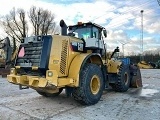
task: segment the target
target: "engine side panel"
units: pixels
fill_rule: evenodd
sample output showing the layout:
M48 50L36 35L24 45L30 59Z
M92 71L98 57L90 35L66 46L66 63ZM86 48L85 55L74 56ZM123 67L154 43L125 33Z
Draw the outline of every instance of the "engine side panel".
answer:
M54 39L51 47L50 57L48 66L49 70L56 70L59 78L60 77L68 76L68 73L70 65L74 57L82 52L81 47L82 49L83 43L82 45L83 41L79 40L79 39L67 36L64 36L54 35L53 38Z

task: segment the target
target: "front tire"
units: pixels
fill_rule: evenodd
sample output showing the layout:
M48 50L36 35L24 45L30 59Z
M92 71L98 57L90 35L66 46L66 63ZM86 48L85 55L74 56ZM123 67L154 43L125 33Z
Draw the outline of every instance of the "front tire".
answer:
M92 105L97 103L100 99L102 95L104 88L104 84L103 75L101 69L98 65L94 64L86 64L82 71L81 70L80 77L80 86L76 88L75 87L72 94L74 98L74 99L82 104L88 105Z
M120 92L125 92L129 89L130 83L130 73L129 66L126 66L122 64L119 69L119 71L117 75L118 77L118 79L116 83L112 85L112 87L115 91Z

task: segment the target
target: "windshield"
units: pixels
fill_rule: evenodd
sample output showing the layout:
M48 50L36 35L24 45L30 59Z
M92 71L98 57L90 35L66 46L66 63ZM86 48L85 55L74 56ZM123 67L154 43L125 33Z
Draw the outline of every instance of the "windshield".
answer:
M75 35L74 36L81 39L83 38L85 40L89 38L91 38L91 28L89 27L82 28L84 27L80 28L72 28L72 30L69 30L69 33L72 33L72 31Z

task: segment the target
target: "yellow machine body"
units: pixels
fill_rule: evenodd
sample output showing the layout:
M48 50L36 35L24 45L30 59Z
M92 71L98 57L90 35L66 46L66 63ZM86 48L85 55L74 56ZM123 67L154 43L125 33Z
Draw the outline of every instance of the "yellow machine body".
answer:
M89 62L94 63L99 65L103 64L101 60L100 56L89 53L76 52L72 50L71 46L70 46L72 41L73 42L83 43L83 42L76 38L65 36L53 35L52 38L54 39L52 43L51 48L52 48L50 54L48 68L49 68L46 72L46 73L45 77L36 76L24 75L18 75L16 71L22 67L18 66L15 66L15 68L12 68L10 73L11 74L7 76L8 81L12 83L30 87L34 89L40 89L51 93L56 92L59 88L67 86L76 87L80 86L79 85L79 73L83 63L84 65L84 62ZM36 66L32 66L32 70L34 71L35 69L35 71L39 68ZM82 48L78 51L82 51L83 48Z
M152 69L154 67L152 66L145 61L141 61L138 63L138 67L142 69Z

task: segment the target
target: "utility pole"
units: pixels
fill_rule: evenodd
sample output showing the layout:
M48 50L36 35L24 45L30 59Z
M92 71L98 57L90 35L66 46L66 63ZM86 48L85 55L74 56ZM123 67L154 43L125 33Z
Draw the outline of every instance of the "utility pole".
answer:
M123 59L124 57L124 45L125 45L130 42L126 42L124 43L120 41L119 41L122 45L123 55Z
M140 44L141 48L141 52L140 61L144 60L143 49L143 12L145 11L141 10L140 13L141 11L141 43Z

